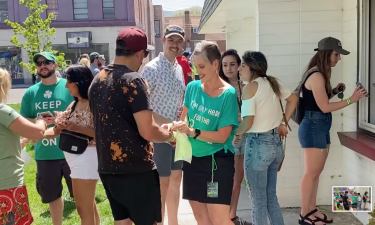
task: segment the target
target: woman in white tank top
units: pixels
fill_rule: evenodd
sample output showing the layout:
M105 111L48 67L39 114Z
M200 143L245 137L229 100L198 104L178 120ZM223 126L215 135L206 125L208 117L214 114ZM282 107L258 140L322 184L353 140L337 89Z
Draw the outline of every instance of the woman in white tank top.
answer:
M262 225L267 225L267 215L272 224L284 225L283 219L276 194L276 188L278 168L284 157L284 153L280 136L284 136L288 133L287 129L282 120L282 110L280 104L280 100L286 100L286 119L289 121L297 105L298 97L289 90L284 87L273 77L267 75L267 61L264 55L260 52L253 52L247 51L242 57L242 64L239 69L241 80L246 84L243 89L241 113L242 121L236 132L236 136L246 133L246 144L244 160L244 166L245 176L252 196L253 214L253 224Z

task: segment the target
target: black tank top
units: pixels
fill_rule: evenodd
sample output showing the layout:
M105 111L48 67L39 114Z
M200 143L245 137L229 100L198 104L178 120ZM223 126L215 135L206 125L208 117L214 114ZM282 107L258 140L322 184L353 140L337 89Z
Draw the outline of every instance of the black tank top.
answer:
M305 111L315 111L322 112L322 111L317 104L314 97L312 90L308 90L305 86L305 82L302 86L303 102L303 104ZM307 77L306 82L308 79L312 74L311 74ZM329 96L327 89L326 91L328 98Z

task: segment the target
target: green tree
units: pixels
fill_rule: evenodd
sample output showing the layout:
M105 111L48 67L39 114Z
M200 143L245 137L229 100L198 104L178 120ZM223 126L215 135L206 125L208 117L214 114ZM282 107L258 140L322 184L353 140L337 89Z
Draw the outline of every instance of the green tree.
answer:
M57 69L62 69L66 67L66 63L64 59L65 54L52 50L52 39L54 39L55 29L56 28L50 27L52 16L53 18L53 13L50 13L44 21L41 17L41 13L45 11L49 7L45 4L40 4L40 0L19 0L19 4L26 6L30 11L29 15L23 23L23 24L18 23L7 20L5 21L8 25L12 27L15 35L11 38L10 42L16 46L26 50L29 57L29 63L21 62L20 66L24 67L32 74L36 74L36 67L32 60L34 55L39 52L44 51L49 51L54 53L56 57L59 68ZM22 41L20 40L19 36L23 36Z
M186 14L183 12L188 11L189 11L190 15L191 16L201 16L202 12L202 8L198 6L194 6L196 7L192 7L188 9L180 10L175 11L174 16L175 17L182 17Z

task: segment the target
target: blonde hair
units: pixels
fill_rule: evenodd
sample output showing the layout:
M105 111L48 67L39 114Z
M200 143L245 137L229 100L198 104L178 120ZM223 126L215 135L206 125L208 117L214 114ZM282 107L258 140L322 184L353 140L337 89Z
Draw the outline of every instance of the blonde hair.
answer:
M82 58L79 62L78 64L81 64L87 66L89 69L90 67L90 63L89 59L85 58Z
M0 68L0 103L5 103L8 97L9 91L11 87L11 79L9 74L7 70Z

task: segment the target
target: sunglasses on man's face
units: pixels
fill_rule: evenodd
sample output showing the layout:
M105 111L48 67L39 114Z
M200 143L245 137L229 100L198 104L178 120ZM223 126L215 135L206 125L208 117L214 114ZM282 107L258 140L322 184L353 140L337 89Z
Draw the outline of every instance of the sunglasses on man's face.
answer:
M144 50L144 58L146 58L148 56L149 52L148 50Z
M36 62L37 67L39 67L43 65L49 65L53 63L52 61L47 60L45 61L40 61Z

